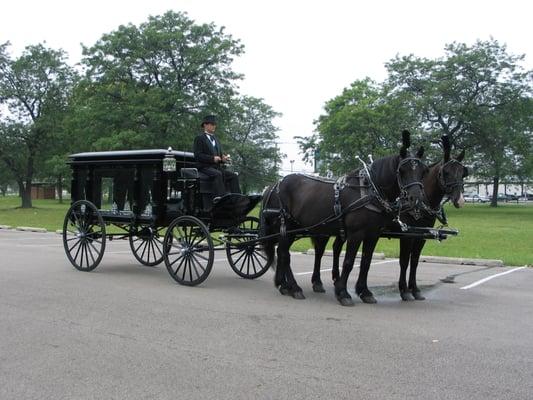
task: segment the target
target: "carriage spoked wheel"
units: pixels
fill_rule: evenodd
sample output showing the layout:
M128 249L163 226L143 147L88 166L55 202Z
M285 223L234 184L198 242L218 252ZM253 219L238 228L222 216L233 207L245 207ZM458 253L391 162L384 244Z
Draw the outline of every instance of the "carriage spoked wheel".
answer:
M226 251L228 260L233 271L240 276L246 279L254 279L260 277L269 269L270 265L262 251L262 247L260 243L252 240L257 239L260 223L259 218L248 216L242 223L238 225L237 229L229 235L226 244Z
M183 285L194 286L203 282L208 276L211 271L214 260L214 248L212 239L208 230L204 223L195 217L189 216L183 216L175 219L168 227L163 244L163 248L164 260L168 271L174 280Z
M155 266L161 263L164 257L163 252L163 238L160 233L162 228L157 228L149 226L140 227L140 229L136 226L129 236L129 244L135 258L142 264L146 266Z
M67 257L74 267L81 271L90 271L97 267L101 260L105 251L106 239L106 234L105 225L101 215L94 204L85 200L78 200L68 210L64 221L62 234L64 247Z

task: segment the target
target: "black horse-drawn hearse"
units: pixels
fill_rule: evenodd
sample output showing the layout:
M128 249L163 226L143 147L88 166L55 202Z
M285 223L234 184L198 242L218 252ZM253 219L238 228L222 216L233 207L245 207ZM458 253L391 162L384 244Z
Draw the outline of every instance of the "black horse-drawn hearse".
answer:
M416 240L421 243L415 256L411 256L413 244L409 241L409 257L399 257L402 269L400 285L402 291L407 259L418 258L425 239L443 240L449 235L457 235L457 230L433 228L436 218L446 225L445 219L440 216L442 199L447 196L457 207L462 200L462 183L467 171L460 162L464 153L456 159L450 158L451 145L444 140L444 159L427 167L422 160L423 148L413 155L409 151L409 133L404 130L399 154L382 158L334 181L293 173L265 190L259 218L247 215L259 202L262 196L249 196L233 193L217 198L213 198L212 183L195 168L196 162L192 153L172 150L147 150L80 153L70 156L72 204L64 220L63 241L68 260L79 270L90 271L97 267L103 256L107 240L126 238L135 257L143 265L154 266L164 261L169 273L178 283L193 286L205 281L212 268L215 250L225 250L231 267L241 277L251 279L262 276L275 261L273 247L277 246L277 264L275 281L281 292L299 298L303 297L291 271L288 251L293 241L303 237L311 238L317 250L312 281L314 291L322 291L320 279L320 257L330 236L337 236L333 274L337 297L342 305L351 303L344 286L360 243L364 241L361 272L356 291L365 302L374 300L366 285L366 278L374 247L379 237L397 238L401 240ZM342 274L339 279L338 255L345 239L349 243ZM420 298L412 272L412 290Z
M65 217L63 229L63 241L67 257L76 268L83 271L90 271L97 267L103 257L107 240L128 239L131 250L137 260L144 265L153 266L164 261L171 276L178 282L185 285L197 285L206 279L212 268L215 250L225 250L231 267L239 276L251 279L261 276L269 267L257 241L259 220L246 215L257 205L261 197L230 194L213 199L210 181L195 168L195 162L193 153L169 150L147 150L92 152L71 155L69 161L72 171L71 193L72 204Z

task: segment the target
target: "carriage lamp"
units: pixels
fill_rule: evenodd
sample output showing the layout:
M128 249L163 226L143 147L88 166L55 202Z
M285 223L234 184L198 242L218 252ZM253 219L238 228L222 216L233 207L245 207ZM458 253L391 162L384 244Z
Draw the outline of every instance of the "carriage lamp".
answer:
M172 149L173 148L169 147L165 156L163 160L163 171L166 172L172 172L176 171L176 161L173 154L172 153Z

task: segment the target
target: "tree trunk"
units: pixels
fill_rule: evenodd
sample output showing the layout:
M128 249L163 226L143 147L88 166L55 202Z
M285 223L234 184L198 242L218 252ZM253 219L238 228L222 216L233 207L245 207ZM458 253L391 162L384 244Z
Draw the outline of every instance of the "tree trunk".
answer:
M31 181L27 181L22 192L22 203L21 207L24 208L32 208L31 187Z
M493 179L493 190L491 203L491 207L497 207L497 198L498 192L499 178L498 176L494 176Z

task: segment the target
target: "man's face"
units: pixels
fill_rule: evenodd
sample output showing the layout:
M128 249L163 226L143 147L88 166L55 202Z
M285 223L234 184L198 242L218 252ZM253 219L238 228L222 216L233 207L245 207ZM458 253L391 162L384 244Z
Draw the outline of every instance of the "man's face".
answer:
M207 124L204 124L204 128L205 132L212 134L215 132L216 128L216 124L209 123L205 123Z

